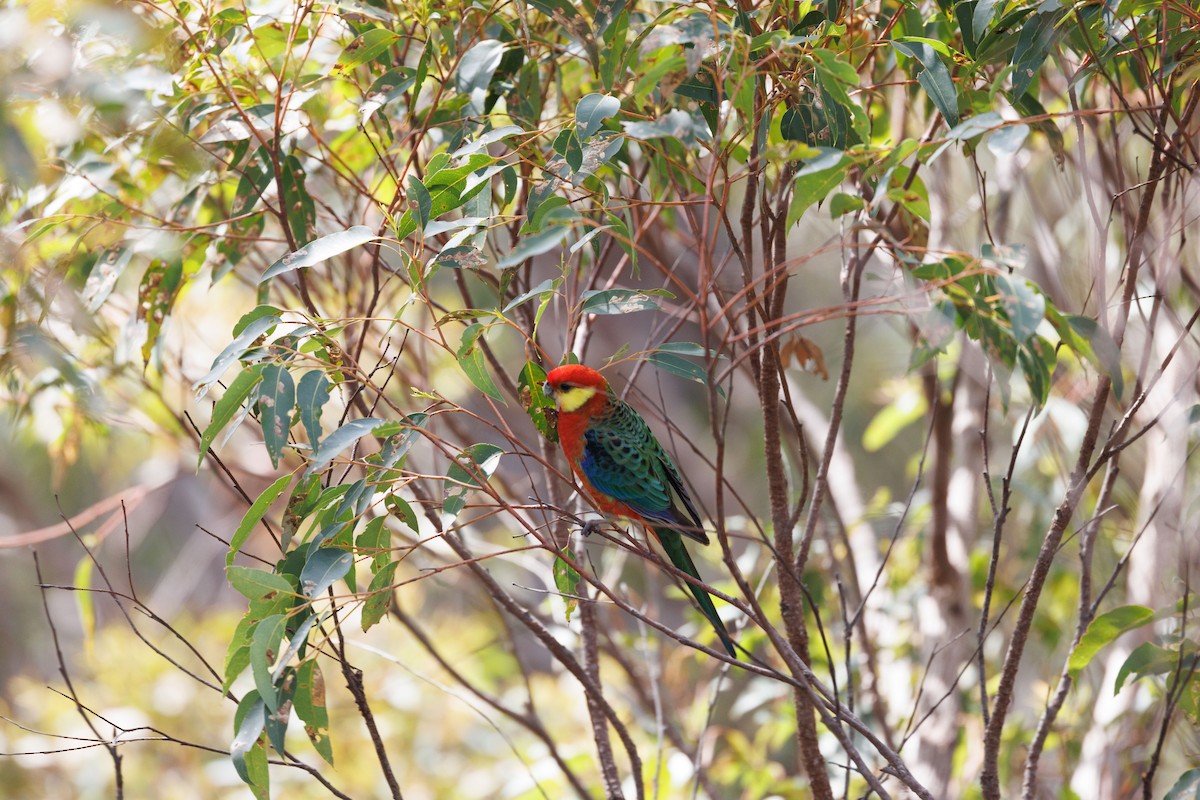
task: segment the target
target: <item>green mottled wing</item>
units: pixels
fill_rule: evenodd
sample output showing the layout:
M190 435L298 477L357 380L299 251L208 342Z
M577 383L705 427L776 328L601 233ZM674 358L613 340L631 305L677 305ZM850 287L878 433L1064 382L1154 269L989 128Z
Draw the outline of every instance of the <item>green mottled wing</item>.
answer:
M581 468L588 480L598 491L623 503L650 521L672 527L692 539L707 544L709 539L703 531L698 513L683 484L677 469L639 414L624 402L615 400L609 414L595 422L585 433L585 443Z

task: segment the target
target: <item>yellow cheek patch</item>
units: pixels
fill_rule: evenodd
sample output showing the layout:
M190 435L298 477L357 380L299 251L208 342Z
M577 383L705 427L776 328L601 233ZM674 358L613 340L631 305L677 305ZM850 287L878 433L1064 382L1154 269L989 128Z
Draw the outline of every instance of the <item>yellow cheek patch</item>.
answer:
M569 413L576 411L589 401L596 393L597 389L585 387L574 387L567 389L561 390L554 395L557 407L560 412Z

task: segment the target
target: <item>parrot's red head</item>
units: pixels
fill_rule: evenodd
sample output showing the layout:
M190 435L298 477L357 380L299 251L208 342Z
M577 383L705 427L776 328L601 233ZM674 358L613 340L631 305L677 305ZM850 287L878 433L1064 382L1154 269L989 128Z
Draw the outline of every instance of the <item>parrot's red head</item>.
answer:
M596 370L579 364L568 364L549 371L544 387L545 392L553 398L560 413L572 413L578 411L596 396L606 397L608 390L608 384L604 377Z

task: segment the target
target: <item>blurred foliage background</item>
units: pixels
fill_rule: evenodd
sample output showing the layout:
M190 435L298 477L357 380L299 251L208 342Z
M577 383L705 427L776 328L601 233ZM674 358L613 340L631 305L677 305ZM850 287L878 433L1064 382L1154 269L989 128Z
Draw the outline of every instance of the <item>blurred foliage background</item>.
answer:
M1196 236L1200 15L1187 4L1137 2L747 2L264 2L11 3L0 9L0 436L0 638L0 781L14 797L864 797L1200 797L1195 621L1198 254ZM695 555L745 653L737 665L687 645L716 640L652 552L610 526L582 537L590 512L565 481L539 377L567 357L604 368L616 390L646 416L688 477L717 543Z

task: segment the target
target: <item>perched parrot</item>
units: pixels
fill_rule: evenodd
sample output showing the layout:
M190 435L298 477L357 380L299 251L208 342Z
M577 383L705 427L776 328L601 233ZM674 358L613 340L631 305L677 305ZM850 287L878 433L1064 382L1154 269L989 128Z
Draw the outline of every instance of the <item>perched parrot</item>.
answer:
M573 363L550 370L543 390L554 399L558 411L557 426L560 443L571 469L598 510L610 515L631 519L654 533L674 567L699 581L699 574L683 542L684 536L706 545L710 542L677 468L642 418L633 408L616 397L599 371ZM689 589L730 655L736 658L733 642L706 590L688 582Z

